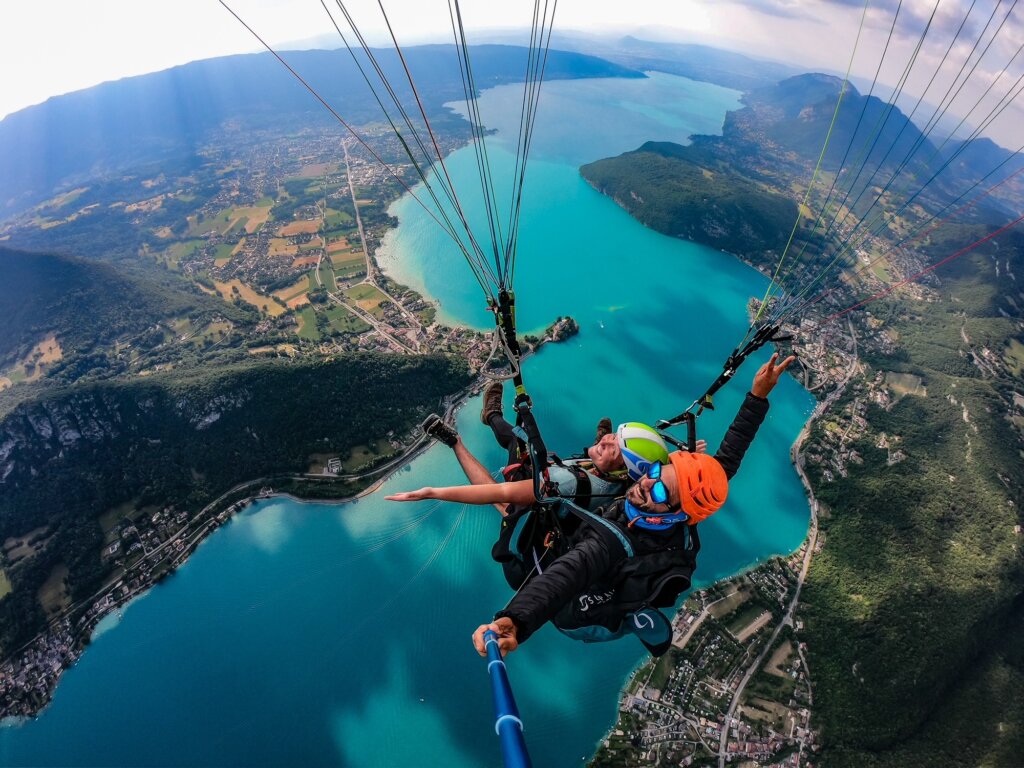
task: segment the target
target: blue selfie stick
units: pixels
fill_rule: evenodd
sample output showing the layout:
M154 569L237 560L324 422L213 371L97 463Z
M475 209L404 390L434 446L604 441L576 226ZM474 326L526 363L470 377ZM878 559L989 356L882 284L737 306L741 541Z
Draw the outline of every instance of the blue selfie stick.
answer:
M485 644L487 651L489 676L491 681L496 720L495 729L500 738L505 768L532 768L523 735L523 727L508 678L505 664L501 656L497 635L489 629L484 635Z

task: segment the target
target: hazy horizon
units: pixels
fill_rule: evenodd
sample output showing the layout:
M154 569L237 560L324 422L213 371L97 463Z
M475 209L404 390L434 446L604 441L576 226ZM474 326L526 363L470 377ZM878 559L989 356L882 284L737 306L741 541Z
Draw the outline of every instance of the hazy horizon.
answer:
M905 86L904 99L923 96L926 103L938 104L961 73L972 73L950 109L958 118L977 113L979 123L1004 95L1014 101L1016 80L1024 65L1013 52L1024 36L1024 21L987 0L974 4L969 12L958 3L934 4L927 0L904 0L894 29L895 0L885 0L866 6L855 0L798 3L791 0L752 0L748 2L681 1L670 5L653 0L636 0L626 9L618 4L562 0L555 21L555 37L598 36L607 40L631 35L650 41L706 45L811 71L845 73L856 45L850 74L861 82L873 80L892 27L892 38L878 76L884 98L899 81L924 28L929 31ZM0 119L54 97L118 79L161 71L193 61L264 50L219 1L187 0L172 7L143 5L124 0L101 0L86 7L62 1L43 7L6 6L0 13L0 60L7 70L21 73L0 92ZM228 4L274 47L286 50L339 47L340 42L320 3L288 3L283 0L240 0ZM432 5L404 0L385 6L397 40L403 45L452 42L451 24L445 4ZM519 31L524 45L532 4L520 2L499 8L465 3L461 8L470 43L511 42ZM345 4L373 45L391 45L380 11L370 0ZM1013 150L1024 111L1016 100L983 134ZM333 12L343 31L347 31L339 12Z

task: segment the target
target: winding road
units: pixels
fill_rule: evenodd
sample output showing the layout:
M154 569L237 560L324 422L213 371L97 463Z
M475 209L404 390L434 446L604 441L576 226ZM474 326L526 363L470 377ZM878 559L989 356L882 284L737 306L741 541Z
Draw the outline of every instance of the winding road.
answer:
M801 450L814 421L826 412L842 394L858 369L857 345L852 321L848 318L848 326L853 345L851 364L844 378L830 394L817 405L791 448L791 459L808 495L811 515L808 536L801 569L793 596L784 616L756 659L747 669L734 694L724 721L719 749L719 768L725 768L729 735L732 729L734 715L746 686L753 675L762 665L767 654L774 644L783 627L793 624L793 618L817 543L819 503L815 497L804 467L804 458Z

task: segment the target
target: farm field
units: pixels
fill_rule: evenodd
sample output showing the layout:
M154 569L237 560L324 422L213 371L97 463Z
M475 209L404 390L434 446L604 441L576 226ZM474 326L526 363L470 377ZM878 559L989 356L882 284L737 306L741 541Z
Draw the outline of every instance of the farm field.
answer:
M230 262L232 256L236 248L237 247L229 243L225 243L217 246L214 256L216 267L221 267Z
M181 337L189 333L193 330L193 325L189 317L179 317L171 320L169 324L176 337Z
M393 455L395 451L386 440L378 440L368 445L355 446L352 450L350 456L342 462L344 472L352 472L368 462Z
M88 187L80 187L61 194L44 203L40 208L49 208L58 209L69 205L75 201L90 188Z
M334 268L336 277L343 280L365 275L366 271L366 263L364 255L358 249L354 252L350 249L333 252L329 249L330 261Z
M1008 348L1005 354L1005 358L1010 369L1015 376L1021 376L1024 371L1024 344L1016 339L1010 339Z
M284 313L285 309L270 298L259 293L236 278L228 282L215 282L216 289L226 301L231 302L237 296L246 302L258 308L270 316L275 317Z
M205 245L205 241L198 239L189 239L171 245L163 254L164 259L170 268L177 269L179 261L186 256L190 255Z
M253 347L248 350L250 355L275 354L282 352L286 354L290 357L295 357L299 352L293 344L282 344Z
M793 654L794 650L792 642L788 640L780 645L773 653L764 668L767 673L782 677L788 677L787 672L781 667L788 666L789 658Z
M333 231L350 227L353 223L353 218L349 213L328 208L326 211L324 224L326 231Z
M335 276L337 280L349 280L360 279L366 275L365 265L361 262L355 262L335 270Z
M220 341L232 330L233 326L230 322L222 320L210 323L198 334L189 340L189 344L202 345L208 342L212 343Z
M223 235L231 229L237 219L232 213L232 209L228 208L209 218L203 217L199 214L188 217L189 226L188 235L194 237L203 237L213 232Z
M345 295L358 305L359 308L370 313L377 319L383 319L383 311L381 304L387 300L383 293L375 286L366 284L362 284L353 286L345 291Z
M759 697L753 697L743 705L743 714L752 719L767 723L775 730L784 734L788 732L790 724L793 718L790 710L782 704Z
M893 282L888 262L886 258L878 258L873 254L870 269L877 279L887 285Z
M349 242L347 238L343 237L339 239L328 243L326 247L328 254L332 256L336 254L350 253L355 248Z
M336 172L338 167L336 163L319 163L317 164L311 164L303 167L296 178L307 179L319 177Z
M266 198L258 202L256 206L231 209L238 222L244 219L244 228L246 233L252 234L258 231L266 222L269 216L273 203L274 202Z
M323 261L318 269L321 283L328 291L336 291L338 286L335 278L335 274L331 266L329 261Z
M188 233L190 237L205 236L213 232L224 235L230 232L251 234L256 232L267 222L272 206L272 201L261 200L259 205L246 207L229 207L219 212L214 216L201 219L198 215L189 217L189 229Z
M287 238L279 237L270 238L268 255L272 257L281 256L285 256L293 258L299 255L299 246L289 242Z
M341 306L336 305L328 309L326 314L332 328L343 333L362 333L370 330L370 326L345 308Z
M673 650L658 659L651 672L650 676L646 680L645 687L652 690L661 691L668 685L669 678L679 661L678 655Z
M730 624L730 632L735 628L737 629L733 633L738 641L743 643L769 623L772 617L771 613L764 609L758 616L744 625L741 625L738 620L735 624Z
M0 390L17 383L35 381L42 377L46 370L47 365L57 362L63 358L63 352L60 343L52 333L35 345L29 353L8 370L1 372ZM4 381L9 382L5 386Z
M741 632L764 612L764 608L756 604L750 604L734 611L723 618L727 629L734 635L738 635Z
M315 288L315 281L311 273L303 275L293 284L282 289L276 291L272 294L286 302L306 293Z
M297 335L302 339L313 341L319 340L320 334L317 327L315 309L311 306L306 306L296 314L298 325Z
M318 232L320 227L320 222L315 220L300 220L291 222L280 229L279 235L283 237L289 237L301 234L314 234Z
M726 616L732 613L750 598L751 594L749 586L744 582L734 591L709 607L709 613L717 619L721 619Z
M348 248L340 251L331 251L330 248L328 253L332 265L336 268L340 268L355 264L361 266L365 266L365 258L360 250Z

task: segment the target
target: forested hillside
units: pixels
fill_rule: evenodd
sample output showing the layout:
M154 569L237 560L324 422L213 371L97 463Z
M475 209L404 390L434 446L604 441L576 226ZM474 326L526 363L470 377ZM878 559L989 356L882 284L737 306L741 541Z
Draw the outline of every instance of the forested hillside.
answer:
M1012 683L1024 674L1021 659L1006 638L1019 635L1024 607L1024 565L1020 552L1020 512L1024 474L1018 430L1024 419L1014 393L1020 388L1020 322L1006 312L1021 299L1013 274L1024 270L1024 235L1011 235L994 248L950 264L939 272L939 301L916 301L906 297L872 309L890 333L898 334L901 346L891 354L868 354L866 362L875 370L919 377L923 394L903 396L888 408L868 403L865 417L871 428L851 447L862 461L850 465L849 475L828 480L812 471L817 495L829 510L820 524L828 542L811 569L806 592L807 638L830 765L852 766L1009 765L1004 759L1024 745L1024 712ZM960 228L946 232L928 246L936 259L980 231ZM854 389L836 407L848 409L857 396ZM892 462L894 440L905 459ZM990 686L984 706L978 709L984 686Z
M662 233L699 242L733 253L749 257L767 252L780 253L785 246L798 207L789 199L732 173L714 158L675 144L650 142L633 152L585 165L581 169L582 175L599 191L612 197L642 223Z
M8 364L25 357L38 342L49 335L54 336L62 351L61 363L51 366L51 373L69 365L77 355L100 354L100 348L123 336L142 333L157 323L171 318L222 315L238 320L251 319L252 314L202 293L194 286L172 274L150 269L143 275L127 266L114 267L103 263L50 254L36 254L0 248L0 315L3 319L3 332L0 336L0 372Z
M117 381L70 387L22 404L0 421L0 541L34 532L35 554L6 569L14 591L0 600L0 647L9 648L40 630L43 614L36 592L59 564L66 568L71 599L91 595L111 570L99 556L103 541L98 517L121 504L168 506L194 511L239 482L275 473L306 471L312 454L346 455L355 445L368 444L390 432L406 433L442 399L468 384L467 366L459 359L441 356L403 357L395 355L356 354L326 361L292 363L270 362L168 373L129 382Z

